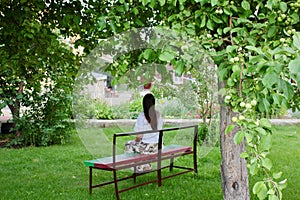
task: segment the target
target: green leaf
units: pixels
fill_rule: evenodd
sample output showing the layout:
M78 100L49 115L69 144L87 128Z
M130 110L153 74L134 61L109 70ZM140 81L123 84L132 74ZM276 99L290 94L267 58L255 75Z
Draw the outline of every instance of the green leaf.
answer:
M183 13L186 17L190 17L191 13L189 10L184 10Z
M99 28L98 30L100 31L104 29L106 26L106 17L100 17L99 20L98 25L99 25L98 29Z
M122 6L116 6L115 9L119 12L125 12L123 4Z
M151 59L151 55L155 52L151 49L146 49L143 53L143 57L148 60L149 60L150 57Z
M269 195L269 199L267 200L279 200L279 199L276 195L272 194L273 195Z
M286 188L287 184L287 179L283 179L285 180L280 181L278 187L281 191L283 189ZM280 196L281 196L281 195L280 194Z
M271 129L272 126L269 120L265 118L263 118L259 120L259 123L261 127L265 127L266 128Z
M267 132L265 131L266 130L261 127L257 127L256 129L255 127L255 131L262 135L267 135Z
M235 63L232 67L232 71L235 72L240 73L241 69L241 66L236 64Z
M266 113L270 113L270 105L269 101L265 98L264 97L263 102L264 108L266 112Z
M230 31L231 31L231 27L227 27L223 29L223 31L225 34Z
M232 16L233 12L232 14L231 10L227 7L224 8L224 13L227 15Z
M267 151L271 149L272 143L272 138L271 134L269 134L261 136L261 148L263 151Z
M250 23L252 22L248 19L244 18L238 18L237 22L238 24L245 23ZM244 28L239 28L241 30Z
M126 12L129 10L129 4L128 3L124 3L124 5Z
M144 6L151 2L151 0L142 0L142 5Z
M136 19L135 22L135 24L139 26L143 26L144 24L140 19Z
M228 78L227 81L227 85L231 87L235 85L235 83L233 79L232 78Z
M263 158L262 161L262 166L269 170L272 168L272 161L268 158Z
M263 181L260 181L256 183L253 188L253 193L256 194L257 194L258 198L261 200L265 199L267 196L267 191L268 193L267 187Z
M207 28L211 30L214 30L214 25L211 19L208 19L207 24Z
M262 82L266 88L270 88L271 89L274 84L277 83L278 79L278 75L274 72L269 73L265 74L262 80Z
M267 193L269 196L270 199L270 195L274 195L275 194L275 190L273 189L269 189L268 193Z
M203 28L205 26L206 22L206 15L202 15L201 18L201 23L200 28Z
M230 7L234 12L238 12L238 8L234 5L230 5Z
M259 20L265 19L266 17L264 13L259 13L257 17L258 17Z
M283 13L285 13L287 10L287 3L283 2L280 2L280 8Z
M293 44L299 51L300 49L300 32L297 32L297 33L293 35Z
M281 178L282 174L282 172L277 172L279 173L273 173L273 177L274 179L278 179Z
M233 131L235 127L235 125L233 124L229 125L228 125L225 130L225 134L227 134Z
M195 19L201 16L205 16L206 15L202 15L204 14L199 10L196 10L195 13Z
M203 6L207 3L208 3L208 0L195 0L195 2L200 2L202 7Z
M182 75L182 72L183 74L185 64L183 60L178 60L180 61L177 61L175 66L175 68L176 66L175 71L177 75Z
M245 48L247 49L255 52L259 55L263 55L264 54L261 49L262 48L257 48L253 46L246 46Z
M166 0L159 0L160 6L164 6L166 2Z
M235 134L234 139L234 143L237 145L243 142L243 141L245 137L245 132L243 131L239 131Z
M223 21L214 15L211 16L213 21L217 23L223 23Z
M80 22L80 17L76 15L73 17L73 21L77 24L81 23Z
M300 73L300 57L297 57L297 58L293 60L289 63L288 67L291 73L296 74Z
M243 3L241 4L243 9L246 10L250 10L250 5L248 1L245 0L241 2Z
M288 99L292 99L292 98L294 95L294 91L293 87L290 82L288 82L285 80L279 79L279 85L278 89L283 92L284 96Z
M268 0L266 6L268 9L273 10L273 6L275 6L275 3L278 3L273 1L275 0Z
M225 79L227 76L229 70L226 68L218 68L218 76L221 80L225 80Z
M295 12L290 16L292 19L292 24L298 24L300 19L300 18L297 12Z
M211 6L213 7L218 4L218 0L211 0Z
M255 162L250 165L250 170L249 170L251 175L253 175L257 174L258 170L258 166L257 162Z
M230 53L237 49L239 47L236 45L228 45L226 48L226 53Z
M244 152L240 154L240 158L245 158L249 157L249 154L246 152Z
M279 30L277 26L271 26L268 30L267 37L270 38L274 36L275 36L278 31Z
M113 32L115 33L116 31L116 27L114 21L110 21L110 26Z
M295 58L297 59L291 61L288 66L290 73L291 77L297 82L298 88L300 88L300 57Z
M282 101L282 96L276 93L274 94L272 94L272 97L274 101L275 106L276 105L280 105Z
M253 187L253 192L254 194L258 194L263 188L265 185L263 181L259 181L258 183L257 181Z
M175 54L167 51L162 52L159 56L159 59L162 61L170 61L174 59L175 58Z
M246 140L249 144L252 140L253 138L253 135L250 133L246 132L245 135Z

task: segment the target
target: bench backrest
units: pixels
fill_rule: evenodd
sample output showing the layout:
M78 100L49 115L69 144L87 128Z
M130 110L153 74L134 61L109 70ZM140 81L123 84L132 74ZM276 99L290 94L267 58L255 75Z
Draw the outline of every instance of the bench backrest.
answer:
M120 137L135 135L142 134L147 134L159 132L158 147L158 149L157 156L159 160L161 158L163 138L163 134L167 132L185 129L189 129L193 128L193 150L196 154L197 147L198 129L198 125L190 125L188 126L183 126L179 127L167 128L159 130L153 130L137 132L118 133L115 133L113 137L113 165L115 165L116 161L116 148L117 138Z

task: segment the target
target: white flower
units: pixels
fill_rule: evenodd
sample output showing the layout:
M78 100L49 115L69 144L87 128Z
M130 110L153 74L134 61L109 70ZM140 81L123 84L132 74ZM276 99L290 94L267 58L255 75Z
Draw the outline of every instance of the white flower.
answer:
M226 95L225 98L226 100L230 100L231 98L231 96L230 95Z
M232 122L237 122L238 120L238 118L236 117L232 117Z
M257 105L257 101L254 99L250 102L252 106L256 106Z
M243 102L241 102L240 105L241 107L245 107L246 104Z
M239 118L239 120L244 120L246 118L242 115L240 115Z
M248 103L244 106L248 109L252 109L250 108L252 107L250 103Z

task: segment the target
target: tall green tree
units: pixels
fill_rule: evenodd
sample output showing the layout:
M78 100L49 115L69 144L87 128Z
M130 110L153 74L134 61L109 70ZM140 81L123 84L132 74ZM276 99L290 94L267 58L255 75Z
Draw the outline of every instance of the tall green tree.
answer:
M15 119L19 118L20 105L37 109L45 108L50 111L58 105L64 105L57 102L62 91L64 99L69 92L69 87L75 74L73 61L77 61L67 48L63 47L60 37L81 35L74 45L84 45L86 54L109 38L125 31L140 28L160 26L174 30L193 39L193 43L206 50L218 67L221 124L220 128L221 150L222 155L221 174L224 199L249 199L251 191L261 199L282 199L281 191L287 182L281 176L281 172L271 174L272 162L268 157L271 146L271 125L265 117L270 117L291 108L297 108L299 100L299 67L298 63L299 49L299 1L263 0L231 0L159 0L81 1L72 1L68 3L59 1L22 1L1 1L0 41L1 69L0 92L1 100L11 107ZM169 60L179 74L199 66L192 60L200 51L183 44L173 45L177 48L165 48L160 43L156 49L146 48L127 53L107 68L115 77L120 77L139 63L144 62L164 64ZM258 172L265 173L265 179L257 182L251 190L248 182L248 173L255 176ZM40 84L50 77L53 81L48 81L50 90L57 89L56 95L44 96ZM28 126L34 120L52 119L45 117L39 112L28 114ZM136 34L135 40L143 44L143 37L153 34L150 29L142 35ZM115 54L120 46L116 45L107 53ZM55 104L47 104L51 100ZM43 101L36 100L43 97Z
M96 26L92 27L94 39L104 39L128 30L144 27L163 26L183 33L195 39L199 46L205 48L218 67L220 102L221 108L220 112L221 120L220 132L222 160L221 169L222 185L225 199L250 199L250 191L257 195L259 199L282 199L282 189L287 185L280 172L271 175L272 162L267 156L271 147L271 125L267 118L276 115L289 109L296 109L299 98L299 67L297 63L297 57L299 53L299 32L299 1L263 0L250 1L246 0L167 0L151 0L104 1L100 4L94 5L91 11ZM138 61L163 63L169 60L179 73L192 69L195 65L187 54L193 55L192 51L182 45L182 48L156 49L151 57L142 55L148 55L149 48L137 54L126 55L127 67L123 65L115 65L108 68L116 77L120 77ZM255 175L259 172L265 173L266 178L256 183L251 191L248 181L248 173Z
M2 0L0 4L0 91L1 107L8 105L12 113L16 131L20 142L35 145L45 145L63 141L68 131L68 124L65 120L70 119L71 115L70 111L72 86L73 80L76 74L79 63L78 56L75 55L71 46L67 45L64 39L70 37L75 37L80 28L81 12L83 8L80 1L73 1L69 3L62 1L46 1L38 0L34 1L26 0ZM20 107L25 108L21 113Z

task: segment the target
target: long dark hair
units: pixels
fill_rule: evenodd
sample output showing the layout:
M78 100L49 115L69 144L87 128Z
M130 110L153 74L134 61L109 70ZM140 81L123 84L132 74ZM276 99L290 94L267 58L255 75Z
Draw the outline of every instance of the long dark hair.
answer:
M143 108L145 117L153 130L157 130L157 117L155 107L155 99L153 95L149 93L145 95L143 99Z

